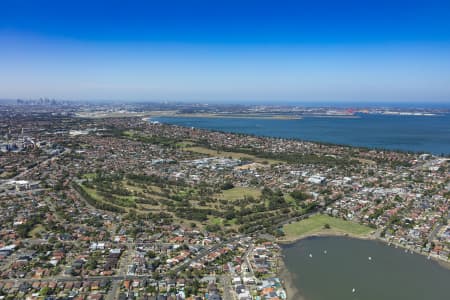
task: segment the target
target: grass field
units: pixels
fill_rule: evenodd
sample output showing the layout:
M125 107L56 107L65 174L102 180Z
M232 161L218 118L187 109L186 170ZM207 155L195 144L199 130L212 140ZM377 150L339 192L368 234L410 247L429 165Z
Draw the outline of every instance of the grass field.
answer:
M81 185L81 186L85 192L89 194L92 198L98 201L112 204L126 208L135 205L134 196L128 196L114 195L117 199L116 203L111 203L113 202L108 201L101 195L95 189L89 188L83 185ZM121 201L118 204L117 201Z
M223 191L221 196L220 197L225 200L229 201L233 201L235 200L244 198L244 196L251 196L255 198L257 198L261 196L261 192L259 189L247 187L234 187L234 188L227 190Z
M222 225L222 219L220 218L215 217L211 217L210 216L209 221L211 224Z
M103 201L103 197L102 197L99 195L97 193L95 189L89 188L83 185L80 186L90 195L88 196L90 196L96 200L101 201Z
M289 224L286 225L282 228L288 240L294 239L314 234L328 234L332 235L343 234L347 234L353 236L365 236L371 233L373 230L372 228L349 221L344 220L328 216L329 215L315 215L310 218ZM325 229L324 226L326 224L330 225L330 229Z
M87 173L83 175L82 178L85 179L93 179L97 176L96 175L95 173Z
M217 157L222 157L226 158L230 157L234 159L239 159L243 158L256 162L264 164L279 164L284 162L276 160L270 159L265 159L261 158L251 155L243 153L236 152L218 151L210 149L204 147L200 147L196 146L197 147L187 147L182 150L189 151L204 154Z
M32 238L36 238L41 234L46 231L45 230L45 229L43 225L41 224L37 224L29 233L28 235L32 237Z
M181 148L192 147L193 143L192 141L187 141L188 140L180 142L179 142L175 144L177 148L178 147Z
M287 193L288 194L284 194L284 199L289 203L294 204L296 201L291 195Z

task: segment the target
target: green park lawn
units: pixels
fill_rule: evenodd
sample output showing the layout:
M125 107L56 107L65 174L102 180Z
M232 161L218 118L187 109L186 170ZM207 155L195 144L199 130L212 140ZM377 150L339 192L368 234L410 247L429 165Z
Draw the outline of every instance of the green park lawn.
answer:
M278 164L283 162L281 161L280 161L272 159L266 159L260 158L256 156L244 153L237 152L219 151L207 148L205 147L196 146L192 147L187 147L183 149L183 150L207 155L217 157L222 157L226 158L230 157L234 159L247 159L256 162L264 164Z
M234 188L226 190L225 189L222 193L221 198L228 201L233 201L238 199L242 199L246 196L251 196L255 198L255 199L260 197L262 192L258 189L249 187L234 187Z
M368 236L373 230L372 228L357 223L336 218L326 215L317 214L306 219L288 224L287 224L282 227L287 239L293 239L309 235L318 234L328 234L332 235L343 234L347 234L353 236ZM324 224L328 224L331 228L326 229Z

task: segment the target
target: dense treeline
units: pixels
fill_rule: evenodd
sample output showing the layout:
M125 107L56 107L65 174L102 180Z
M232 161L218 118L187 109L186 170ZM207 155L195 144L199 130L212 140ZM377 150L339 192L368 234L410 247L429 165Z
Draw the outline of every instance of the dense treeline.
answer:
M235 148L213 147L208 143L199 143L199 146L205 147L219 151L228 152L235 152L242 153L255 156L260 158L267 159L277 160L286 162L292 164L301 164L320 165L324 165L330 167L339 167L352 165L356 165L360 164L359 161L350 158L336 157L328 155L319 155L311 153L287 153L289 152L279 153L267 152L252 148Z
M135 201L135 203L141 204L154 205L152 206L157 205L160 204L155 199L143 198L136 198Z
M311 197L310 196L310 195L300 190L295 190L290 193L290 196L294 199L299 202L302 201L306 200Z
M87 193L81 186L76 183L73 183L73 187L88 203L96 208L113 212L125 213L127 211L126 210L120 207L101 201L99 201Z
M181 180L173 181L175 180L169 180L168 178L160 177L156 175L152 174L151 175L139 174L127 174L126 178L133 182L141 184L149 184L157 186L162 188L166 186L167 186L168 183L173 184L177 186L183 187L186 186L185 182Z
M147 136L137 135L139 136L134 135L133 138L135 140L145 143L154 144L158 144L166 146L171 146L175 145L178 141L169 138L157 136Z
M208 216L220 216L223 214L218 211L213 209L203 209L191 207L185 207L179 206L181 207L176 207L172 210L175 214L177 217L196 221L203 222L208 220Z
M151 144L156 144L166 146L175 146L175 144L179 142L179 140L162 136L148 135L143 134L145 133L135 132L130 132L118 130L113 130L115 131L111 131L114 135L122 138L126 138L130 139L144 143Z

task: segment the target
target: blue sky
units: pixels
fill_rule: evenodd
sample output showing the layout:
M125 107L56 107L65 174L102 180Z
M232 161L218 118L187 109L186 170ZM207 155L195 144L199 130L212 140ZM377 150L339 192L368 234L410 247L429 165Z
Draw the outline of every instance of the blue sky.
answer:
M336 101L361 102L450 102L450 1L370 1L233 1L44 1L2 0L0 4L0 98L31 98L44 97L85 100L107 99L128 101L143 100L155 101L160 100L218 102L329 102Z

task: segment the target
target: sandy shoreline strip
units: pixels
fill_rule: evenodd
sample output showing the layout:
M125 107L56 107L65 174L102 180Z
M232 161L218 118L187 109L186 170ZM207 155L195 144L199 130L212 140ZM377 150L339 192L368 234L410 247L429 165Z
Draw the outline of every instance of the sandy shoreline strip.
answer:
M279 276L282 281L282 283L287 295L287 300L305 300L304 296L302 295L300 291L295 285L293 278L294 275L290 272L288 270L284 262L283 257L279 257Z
M335 236L346 237L365 240L377 240L384 241L378 238L377 238L372 234L362 235L352 234L345 232L337 230L328 229L324 229L322 230L306 234L293 237L285 237L277 240L277 243L282 244L292 244L301 240L306 239L312 237L326 237L328 236L333 237Z
M266 115L260 114L262 115L254 114L225 114L203 113L181 114L176 114L154 113L150 112L151 117L156 117L154 118L160 117L183 118L211 118L240 119L258 119L265 120L263 119L274 120L300 120L304 117L293 115Z

